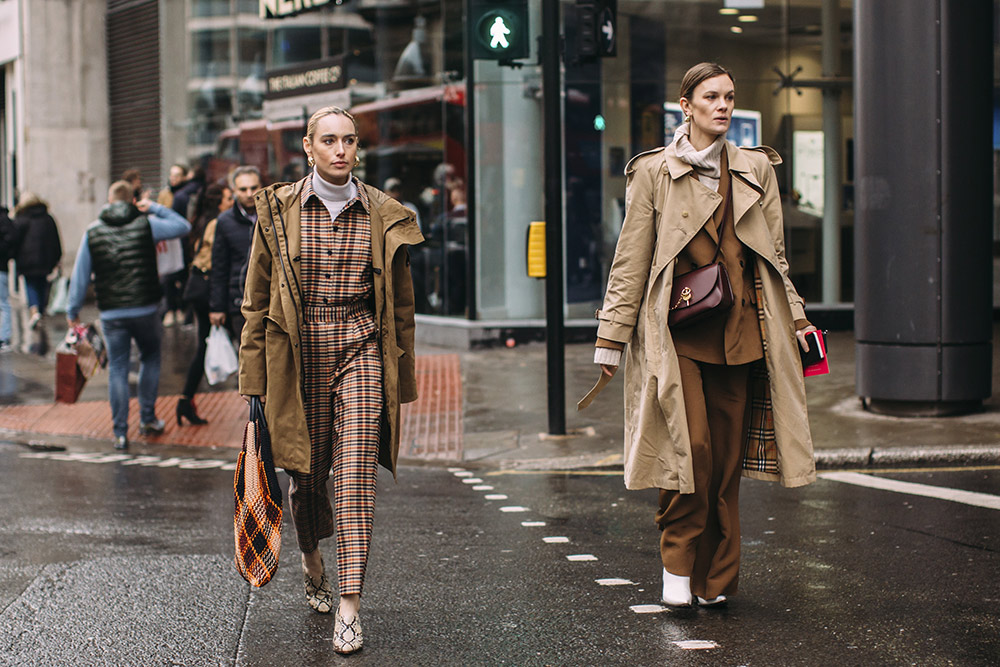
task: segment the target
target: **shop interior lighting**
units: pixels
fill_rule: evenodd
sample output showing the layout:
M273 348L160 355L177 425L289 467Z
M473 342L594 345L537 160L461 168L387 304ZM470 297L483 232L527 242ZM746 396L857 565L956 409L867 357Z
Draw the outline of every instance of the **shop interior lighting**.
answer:
M739 9L734 8L730 8L722 8L718 10L719 14L724 16L737 15L739 14Z
M759 21L757 15L740 15L737 20L744 23L750 23Z
M742 33L743 32L743 28L739 26L731 26L730 28L731 32L738 34Z

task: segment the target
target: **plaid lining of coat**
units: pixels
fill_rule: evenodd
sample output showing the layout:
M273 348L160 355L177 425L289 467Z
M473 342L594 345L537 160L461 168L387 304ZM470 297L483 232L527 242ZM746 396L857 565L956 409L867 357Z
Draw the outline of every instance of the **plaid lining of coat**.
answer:
M779 471L770 384L766 362L768 348L764 321L763 298L763 285L755 264L754 273L754 281L757 304L758 320L764 354L764 359L752 365L750 372L749 389L749 411L747 433L742 464L742 470L778 475Z

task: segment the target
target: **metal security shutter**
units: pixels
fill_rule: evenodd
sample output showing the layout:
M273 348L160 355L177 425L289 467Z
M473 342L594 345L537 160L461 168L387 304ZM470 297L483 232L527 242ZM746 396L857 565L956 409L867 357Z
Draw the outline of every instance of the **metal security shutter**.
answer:
M106 21L110 132L111 180L117 180L126 169L134 167L141 170L145 185L154 187L165 182L161 173L161 123L159 37L159 15L158 0L108 0Z

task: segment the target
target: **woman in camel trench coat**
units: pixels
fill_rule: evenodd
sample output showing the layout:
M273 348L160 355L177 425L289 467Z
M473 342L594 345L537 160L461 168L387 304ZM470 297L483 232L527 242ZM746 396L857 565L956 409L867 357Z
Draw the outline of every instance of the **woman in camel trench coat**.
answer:
M665 603L678 606L723 604L736 591L739 565L738 485L740 475L796 487L816 480L799 350L805 332L815 329L806 320L802 301L788 277L779 195L773 166L782 161L770 147L740 148L724 139L734 105L734 82L730 73L716 64L703 63L690 69L682 83L681 105L688 117L671 144L636 156L627 165L626 213L599 318L596 361L609 376L625 358L625 482L628 489L658 488ZM714 257L727 264L736 298L733 309L682 331L667 326L674 277L710 263Z

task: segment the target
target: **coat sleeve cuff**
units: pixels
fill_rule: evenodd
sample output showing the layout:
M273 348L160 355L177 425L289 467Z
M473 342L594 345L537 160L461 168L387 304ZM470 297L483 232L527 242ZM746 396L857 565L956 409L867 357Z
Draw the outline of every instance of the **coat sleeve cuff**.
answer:
M800 303L791 303L790 306L793 321L794 320L803 320L807 319L805 313L804 306Z
M602 320L598 327L597 337L625 344L631 339L633 329L635 325L626 325Z

